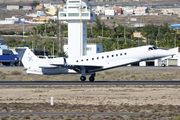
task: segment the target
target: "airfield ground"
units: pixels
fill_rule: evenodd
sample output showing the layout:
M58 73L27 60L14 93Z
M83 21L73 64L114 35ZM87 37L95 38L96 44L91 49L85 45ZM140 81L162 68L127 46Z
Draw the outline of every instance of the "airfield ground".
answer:
M137 81L135 80L142 81L158 81L165 80L172 81L176 81L180 80L180 67L121 67L117 68L104 71L98 72L96 74L95 80L98 81ZM53 75L47 76L49 75L41 75L27 74L24 69L23 67L0 67L0 80L3 81L80 81L80 74L67 74ZM87 76L87 80L88 78L90 76Z
M85 120L91 119L92 120L100 120L107 119L114 120L118 119L123 120L136 120L134 119L141 120L155 119L158 120L171 120L175 117L177 117L180 112L180 86L156 86L152 85L146 86L126 86L124 85L114 86L107 85L109 86L85 86L81 85L75 86L46 86L0 86L0 113L13 113L11 112L21 113L30 112L28 113L39 112L44 112L75 113L73 114L59 114L54 115L40 114L13 114L9 115L1 114L0 115L1 120L6 120L13 119L11 120L28 119L32 120L36 119L51 120L57 119L76 120L82 119ZM154 75L154 80L169 80L169 76L173 80L180 80L180 76L179 75L180 71L180 67L164 67L166 68L158 67L123 67L114 69L98 73L96 80L100 79L101 80L99 76L104 76L105 81L111 77L114 80L119 80L113 76L119 77L123 77L124 79L137 80L151 80ZM48 76L41 76L42 78L38 77L41 75L28 75L24 72L22 67L16 68L6 67L0 67L1 75L1 80L30 80L62 80L66 77L64 75ZM72 80L79 80L79 75L68 75L66 79ZM139 113L135 115L120 115L114 113ZM54 97L54 106L50 106L50 97ZM134 74L137 79L131 78ZM103 114L95 114L97 113L105 113ZM76 113L83 113L81 114L74 114ZM113 113L111 114L105 114L107 113ZM20 74L16 73L20 72ZM89 114L82 114L87 113ZM143 114L148 113L150 114Z

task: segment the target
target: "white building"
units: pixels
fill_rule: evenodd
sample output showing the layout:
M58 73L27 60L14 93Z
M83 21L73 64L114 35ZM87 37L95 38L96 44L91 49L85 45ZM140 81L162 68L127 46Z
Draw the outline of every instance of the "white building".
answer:
M31 17L36 17L34 18L42 16L46 16L48 15L43 12L45 11L37 11L37 13L27 14L25 15Z
M32 10L32 6L23 6L23 10Z
M145 13L148 13L148 8L146 7L137 7L134 11L135 15L145 15Z
M19 5L7 5L7 10L19 10L20 9Z
M115 10L105 10L105 15L115 15Z
M103 46L101 45L92 44L88 44L86 48L86 55L90 55L98 53L102 53L103 51ZM69 49L68 45L64 45L63 48L64 48L64 52L68 55L69 55Z
M134 14L135 7L124 7L123 10L123 14L126 15L130 15Z
M13 22L17 21L20 21L20 18L16 18L15 16L12 16L12 18L5 18L5 21L15 21Z
M68 51L69 49L68 53L68 57L73 57L86 55L87 34L87 22L91 21L95 21L95 13L91 11L91 6L89 5L87 0L81 1L83 0L67 0L62 10L60 10L59 15L59 20L64 21L68 21Z

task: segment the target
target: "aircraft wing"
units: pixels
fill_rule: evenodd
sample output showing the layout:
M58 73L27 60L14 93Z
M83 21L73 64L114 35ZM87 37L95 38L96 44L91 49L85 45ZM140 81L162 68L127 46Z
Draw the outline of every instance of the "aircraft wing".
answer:
M84 68L88 71L86 72L93 70L102 69L103 67L104 66L90 65L78 65L64 64L51 64L49 65L58 66L64 68L66 68L74 70L77 72L82 72L80 71Z
M103 68L103 69L107 69L110 68L123 66L134 63L141 61L142 60L134 58L130 59L131 58L128 59L124 59L120 60L110 61L107 63L106 64Z
M94 70L101 69L104 67L100 65L85 65L71 64L67 64L66 62L66 58L60 58L62 59L58 61L61 63L53 62L49 59L46 57L47 62L48 60L49 66L52 66L50 68L56 67L60 67L74 70L75 71L80 73L82 69L86 68L84 69L88 70L85 72L91 71L89 70ZM44 66L42 67L41 65L42 69Z

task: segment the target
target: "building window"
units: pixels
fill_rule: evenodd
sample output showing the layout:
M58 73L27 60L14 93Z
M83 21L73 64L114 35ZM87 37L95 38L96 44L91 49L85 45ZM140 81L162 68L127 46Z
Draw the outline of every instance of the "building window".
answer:
M68 9L79 9L79 7L68 7Z
M66 17L66 13L60 13L60 17Z
M91 51L93 49L89 47L86 48L87 51Z
M79 13L68 13L68 16L71 17L75 17L79 16Z
M69 1L69 3L80 3L80 1Z
M89 16L89 13L81 13L81 16Z
M94 60L94 58L91 59Z

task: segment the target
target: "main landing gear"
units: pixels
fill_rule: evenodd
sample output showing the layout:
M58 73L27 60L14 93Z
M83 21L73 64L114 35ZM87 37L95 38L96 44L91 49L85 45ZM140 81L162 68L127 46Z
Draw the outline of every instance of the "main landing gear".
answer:
M95 73L93 74L91 74L90 78L89 76L89 81L92 82L94 82L95 78ZM85 81L86 79L86 77L85 76L81 76L80 79L81 81Z
M85 81L86 79L86 77L85 76L81 76L80 79L81 81Z

